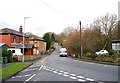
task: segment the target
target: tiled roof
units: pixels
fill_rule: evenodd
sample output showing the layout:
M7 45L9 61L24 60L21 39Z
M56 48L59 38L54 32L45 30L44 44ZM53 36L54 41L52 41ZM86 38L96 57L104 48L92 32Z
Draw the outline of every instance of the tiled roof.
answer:
M12 29L8 28L2 28L4 29L0 29L0 34L2 34L7 33L16 35L23 36L23 33L21 33ZM25 37L26 37L26 36L25 35Z
M38 36L34 35L33 35L28 39L33 40L37 40L44 41L44 39Z
M23 45L21 44L12 43L12 45L16 47L17 48L23 48ZM25 48L33 48L33 44L24 44L24 49Z

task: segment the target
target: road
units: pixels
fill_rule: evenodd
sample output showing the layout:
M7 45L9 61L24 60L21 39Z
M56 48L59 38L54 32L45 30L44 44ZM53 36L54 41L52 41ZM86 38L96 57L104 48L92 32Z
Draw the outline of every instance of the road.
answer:
M86 62L82 61L75 60L67 57L59 57L59 49L62 48L58 45L57 45L55 50L51 55L47 56L36 62L32 65L24 70L20 72L16 75L7 80L8 82L11 81L21 81L25 83L30 81L34 82L43 81L82 81L80 82L93 81L101 82L105 83L102 81L118 81L118 68L117 66L107 65L95 63Z

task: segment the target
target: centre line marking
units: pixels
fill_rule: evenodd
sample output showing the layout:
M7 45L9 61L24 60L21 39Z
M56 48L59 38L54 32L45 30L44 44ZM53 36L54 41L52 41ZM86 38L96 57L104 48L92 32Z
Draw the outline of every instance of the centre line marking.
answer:
M94 81L94 80L90 78L86 78L86 80L90 81Z
M68 77L70 75L65 74L62 76Z
M45 69L48 71L49 71L49 69Z
M63 72L64 74L68 74L68 72Z
M69 75L76 76L75 74L71 74Z
M58 75L62 75L62 73L57 73Z
M37 74L35 74L33 75L24 82L25 83L27 82L35 76Z
M78 79L75 77L68 77L72 79Z
M85 78L82 76L76 76L79 78Z
M58 71L61 72L65 72L63 71Z
M82 79L78 79L78 81L80 81L84 82L86 81Z
M43 64L39 69L40 71L43 67Z
M57 73L57 71L53 71L53 73Z

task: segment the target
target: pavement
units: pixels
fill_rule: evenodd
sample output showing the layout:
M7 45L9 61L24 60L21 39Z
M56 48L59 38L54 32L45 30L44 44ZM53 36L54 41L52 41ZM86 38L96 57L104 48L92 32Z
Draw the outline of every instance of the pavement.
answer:
M81 59L69 56L69 58L82 61L95 63L102 64L111 65L116 66L120 66L120 62L118 63L106 62L104 62L92 60Z
M48 54L43 54L45 55L41 55L41 57L34 60L24 61L26 62L30 62L34 63L39 60L45 57L46 56L50 55ZM8 63L0 64L0 68L3 68L12 64L18 63L20 62L10 62L12 63Z
M62 48L58 45L55 50L55 51L50 54L50 56L46 56L37 61L33 63L34 64L25 69L21 71L17 74L13 76L9 79L8 79L4 82L20 82L22 83L31 82L33 83L45 81L49 82L49 83L54 81L57 82L74 82L91 82L104 83L108 82L108 83L112 82L119 83L118 80L120 81L118 78L119 78L119 74L120 72L118 70L119 66L108 65L104 64L93 63L84 61L81 61L73 59L66 57L60 57L59 54L59 49Z

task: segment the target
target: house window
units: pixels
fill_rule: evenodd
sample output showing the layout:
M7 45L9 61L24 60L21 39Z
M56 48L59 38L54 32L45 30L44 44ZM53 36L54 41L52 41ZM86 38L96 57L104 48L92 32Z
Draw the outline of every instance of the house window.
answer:
M113 43L112 45L112 49L115 50L117 49L117 44Z
M120 49L120 43L117 44L117 49Z
M15 50L12 50L12 53L15 53Z
M120 48L120 44L118 43L113 43L112 45L112 49L115 50L119 50Z

